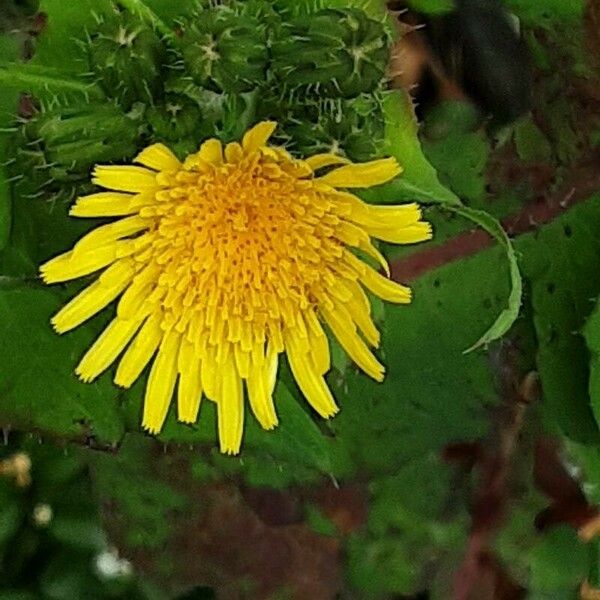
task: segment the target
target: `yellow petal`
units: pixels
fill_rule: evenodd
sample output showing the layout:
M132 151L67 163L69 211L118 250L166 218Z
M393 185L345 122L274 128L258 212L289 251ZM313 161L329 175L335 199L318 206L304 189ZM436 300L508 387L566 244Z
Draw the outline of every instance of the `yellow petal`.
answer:
M358 277L362 284L370 291L384 300L401 304L410 303L412 296L412 292L409 288L383 276L348 251L344 251L344 261L349 265L358 273Z
M77 367L75 373L85 382L89 382L96 378L110 366L116 359L136 333L141 323L142 317L134 320L124 320L117 318L111 322L97 339L84 356Z
M370 235L381 240L392 243L401 244L408 244L421 242L432 238L432 227L430 223L426 222L419 222L414 224L401 227L368 227L367 229Z
M286 339L286 352L292 373L300 389L307 400L316 411L324 418L330 418L338 412L338 408L332 395L330 390L322 376L317 373L312 361L308 355L298 349L294 339L288 336Z
M159 433L164 423L173 394L177 376L177 362L180 340L180 335L172 329L170 332L166 333L151 369L145 393L142 426L151 434Z
M225 148L225 158L228 163L236 164L240 162L243 157L243 152L242 148L240 144L236 142L230 142Z
M220 373L221 383L221 393L217 402L218 424L219 439L221 452L232 455L238 454L241 446L244 419L243 390L242 381L235 367L233 356L228 360Z
M372 268L367 266L365 272L360 276L360 280L363 285L373 293L382 299L391 302L401 304L411 303L412 295L411 289L405 286L383 276Z
M118 242L115 244L111 244L93 249L87 252L78 254L76 260L73 260L74 255L73 251L67 252L52 259L40 267L40 272L44 282L48 284L67 281L88 275L105 267L116 260L119 255L119 251L122 247L123 242Z
M401 173L402 169L394 158L386 158L360 164L352 164L343 166L333 170L319 178L318 181L322 182L334 187L355 188L364 188L382 184L391 180Z
M323 375L329 371L331 366L331 362L329 345L329 341L318 320L317 319L316 327L309 327L309 340L312 352L312 360L318 374Z
M141 232L149 227L150 221L138 216L130 216L102 226L95 228L78 241L73 248L73 260L77 261L82 254L103 246L113 244L118 240L132 235Z
M159 268L155 265L150 265L135 276L132 283L124 293L119 302L117 308L117 312L118 316L124 319L132 318L141 308L148 299L155 288L156 283L160 274Z
M275 410L272 398L274 383L276 376L278 360L278 355L274 352L269 352L265 360L255 361L252 369L246 381L246 384L250 406L256 418L264 429L270 430L277 426L278 420Z
M161 342L164 333L161 327L162 316L158 312L148 318L140 330L138 334L121 359L113 382L122 387L128 388L135 382L150 360Z
M214 165L220 165L223 161L223 150L221 141L213 138L206 141L202 144L198 153L198 156L201 160Z
M158 143L146 148L135 157L134 162L138 163L157 171L174 171L181 168L181 163L168 147L162 144Z
M368 227L400 228L419 222L422 216L422 211L418 204L413 203L398 205L371 205L364 202L355 196L349 193L338 192L336 195L340 198L342 203L348 205L351 210L347 218L361 225Z
M380 342L380 334L371 318L370 313L371 307L368 299L362 287L356 281L346 281L346 285L348 285L352 291L352 296L351 301L347 302L346 306L353 320L363 334L369 344L374 347L378 347Z
M350 317L345 308L338 304L334 310L329 310L324 307L321 310L323 316L334 334L349 357L367 374L377 381L383 381L385 369L373 355L362 340L358 335Z
M96 282L86 288L61 309L51 320L53 325L58 333L63 333L76 327L96 314L116 298L130 282L135 273L132 262L128 260L122 260L112 265Z
M246 153L250 153L256 151L265 146L267 142L274 132L277 126L277 123L272 121L264 121L259 123L244 134L242 142L242 147Z
M93 183L108 189L129 192L142 192L158 189L155 173L143 167L131 166L97 166L94 171Z
M221 368L216 359L216 350L214 346L209 345L207 348L201 364L201 380L204 393L209 400L217 401L219 394L218 375Z
M379 263L380 266L385 272L388 277L390 276L390 270L388 262L378 249L373 245L369 239L365 240L362 240L359 246L359 248L372 258Z
M233 344L234 355L236 363L236 367L241 378L246 378L250 375L250 353L242 349L241 344L237 343Z
M182 338L179 352L178 365L179 378L178 391L178 419L185 423L195 423L198 415L202 394L202 387L200 371L200 359L195 355L194 348L194 344L190 342L186 339Z
M347 158L331 153L323 153L314 155L305 159L304 162L314 171L325 167L342 164L347 164L351 162Z
M100 217L123 216L137 212L138 208L134 206L133 200L137 196L130 194L111 192L103 192L77 198L76 203L70 208L69 215L77 217Z

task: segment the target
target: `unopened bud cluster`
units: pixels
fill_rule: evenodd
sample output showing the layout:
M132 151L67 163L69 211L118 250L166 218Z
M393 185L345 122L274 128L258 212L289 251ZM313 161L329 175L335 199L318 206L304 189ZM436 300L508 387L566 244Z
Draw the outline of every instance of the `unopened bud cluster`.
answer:
M327 152L339 153L360 161L376 157L383 137L379 92L384 88L390 39L385 24L354 8L334 9L288 0L204 0L178 22L171 36L160 35L149 23L121 9L102 21L81 41L88 72L81 74L105 93L107 100L96 104L80 99L54 102L52 108L42 108L22 126L15 138L16 171L35 174L26 184L37 191L81 193L93 164L128 160L144 145L157 141L167 143L180 157L195 151L203 138L217 137L226 142L236 138L261 118L279 121L278 142L299 155Z

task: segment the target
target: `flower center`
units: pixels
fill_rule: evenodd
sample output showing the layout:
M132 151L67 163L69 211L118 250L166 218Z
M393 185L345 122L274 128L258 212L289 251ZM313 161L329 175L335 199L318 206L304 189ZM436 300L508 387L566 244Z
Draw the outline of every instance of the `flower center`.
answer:
M181 305L199 310L205 319L212 312L211 307L218 306L224 318L237 316L264 329L269 321L276 321L283 327L294 326L297 312L317 303L331 274L330 267L342 255L343 246L335 237L335 225L339 222L334 206L310 179L301 180L291 172L293 164L278 164L256 153L238 163L203 170L186 168L170 176L165 188L157 194L158 203L151 210L156 218L150 232L153 260L162 272L160 283L163 306L171 312L178 312Z

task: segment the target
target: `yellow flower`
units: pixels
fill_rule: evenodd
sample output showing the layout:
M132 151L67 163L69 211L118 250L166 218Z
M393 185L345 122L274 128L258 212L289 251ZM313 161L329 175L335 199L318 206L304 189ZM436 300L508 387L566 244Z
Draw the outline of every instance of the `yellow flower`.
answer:
M370 304L365 290L394 303L410 303L411 290L390 280L364 261L372 258L390 275L385 260L369 237L396 243L418 242L432 237L417 205L369 206L342 188L363 188L385 183L402 172L392 157L357 165L331 154L316 155L305 160L295 160L285 150L266 145L277 124L263 121L245 134L242 143L223 145L214 138L203 143L199 151L181 163L163 144L148 146L134 161L143 166L97 166L92 181L110 191L80 197L70 211L75 217L121 217L86 234L70 251L45 263L40 269L45 283L63 282L105 270L51 319L59 334L75 328L119 297L116 316L81 360L75 371L85 383L93 380L119 359L114 382L128 389L152 360L144 401L143 427L151 433L160 432L177 384L177 409L180 422L195 423L203 395L216 403L221 451L235 455L240 450L244 417L244 386L251 409L262 427L272 430L278 422L272 397L280 354L285 353L295 380L306 399L320 416L329 418L339 410L323 376L331 369L327 328L364 373L381 382L385 370L367 346L378 347L380 336L370 316Z

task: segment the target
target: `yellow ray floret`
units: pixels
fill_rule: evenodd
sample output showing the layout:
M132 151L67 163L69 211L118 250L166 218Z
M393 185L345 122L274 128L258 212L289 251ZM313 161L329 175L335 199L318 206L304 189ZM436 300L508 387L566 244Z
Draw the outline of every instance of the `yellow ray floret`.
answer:
M402 171L393 157L356 165L334 154L322 154L297 161L285 150L267 145L277 124L263 121L247 132L240 143L223 144L214 138L203 142L198 152L181 161L161 143L146 148L134 160L140 166L97 166L93 182L108 190L79 198L70 211L73 217L118 218L91 231L70 250L40 267L45 283L63 282L99 272L99 276L54 316L52 322L59 334L71 330L117 300L116 316L77 365L76 372L83 381L91 381L116 362L115 384L129 388L148 366L149 374L144 401L142 426L151 433L160 432L175 395L179 421L195 424L203 396L217 405L218 429L221 451L238 454L243 436L245 401L262 427L270 430L279 424L273 397L280 355L285 354L300 391L317 413L327 419L339 411L325 378L331 364L328 334L332 334L359 368L378 382L384 378L384 368L372 352L381 338L371 315L367 291L388 301L400 304L411 302L411 289L390 280L387 262L370 238L401 244L419 242L431 238L431 229L417 205L370 206L346 190L384 184Z

